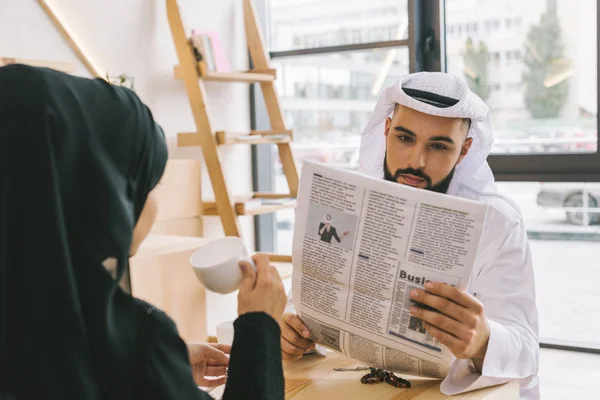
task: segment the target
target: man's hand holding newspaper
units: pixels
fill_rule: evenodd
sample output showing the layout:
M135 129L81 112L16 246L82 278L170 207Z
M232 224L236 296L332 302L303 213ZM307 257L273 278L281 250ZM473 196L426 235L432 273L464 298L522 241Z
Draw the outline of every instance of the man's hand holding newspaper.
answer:
M438 311L432 311L422 307L414 306L410 308L410 314L424 321L424 326L428 333L437 339L444 345L459 359L473 359L476 367L480 372L486 352L490 334L490 330L485 316L483 304L473 296L464 291L443 283L427 282L425 286L426 291L418 289L411 290L411 298Z
M311 333L296 314L290 313L285 313L280 323L281 331L281 340L282 358L286 361L294 361L299 359L307 352L311 350L315 347L315 342L310 339Z

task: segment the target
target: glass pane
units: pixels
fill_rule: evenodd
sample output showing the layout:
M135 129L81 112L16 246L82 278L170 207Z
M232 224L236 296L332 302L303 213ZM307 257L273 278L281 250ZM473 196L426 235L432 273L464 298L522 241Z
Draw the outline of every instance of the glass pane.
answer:
M589 184L577 183L527 183L498 183L500 191L517 202L522 211L529 236L535 274L540 326L540 338L541 342L569 344L583 347L600 348L600 318L592 317L600 315L600 257L598 242L600 238L600 183Z
M303 160L314 160L345 168L354 169L358 166L358 150L361 132L372 112L381 90L393 84L402 76L408 73L408 60L409 56L407 47L374 50L274 59L273 64L277 70L277 89L287 126L294 131L293 151L300 171ZM291 254L291 236L293 232L294 212L290 211L277 213L277 225L279 229L277 249L280 253ZM275 147L273 149L277 162L275 168L276 179L275 190L282 193L288 191L287 183Z
M463 76L471 88L485 100L491 108L496 137L494 154L525 153L592 153L597 151L597 69L596 11L596 0L496 0L446 0L446 14L447 72Z
M290 50L395 40L407 38L407 0L374 0L370 1L344 0L270 0L270 47L272 51L283 50Z

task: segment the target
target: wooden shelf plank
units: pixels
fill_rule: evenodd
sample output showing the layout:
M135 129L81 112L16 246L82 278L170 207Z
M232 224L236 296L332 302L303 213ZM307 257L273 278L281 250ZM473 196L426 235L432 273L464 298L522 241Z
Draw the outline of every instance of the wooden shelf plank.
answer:
M293 136L293 132L292 130L284 129L279 129L279 130L259 131L256 130L250 131L249 135L258 135L262 136L275 135L287 134L285 135Z
M243 72L256 73L261 73L268 74L276 76L277 70L273 68L268 68L264 70L260 69L256 69L243 71Z
M209 72L201 78L207 81L230 82L250 83L265 82L272 82L275 80L275 76L271 74L250 72Z
M215 135L223 135L235 137L242 136L272 136L287 135L291 137L294 131L286 129L281 129L279 130L264 130L260 131L256 130L252 130L248 132L243 132L221 131L217 131Z
M271 82L275 81L276 77L274 70L267 70L265 71L242 71L226 72L208 71L204 74L199 74L199 78L206 81L229 82L250 83L267 82ZM178 64L174 69L174 74L176 79L181 80L182 76L181 68ZM202 71L198 66L198 70Z
M203 202L203 216L218 216L219 214L217 208L216 203L214 199L210 199ZM232 198L235 203L236 204L245 202L250 201L254 198L254 193L250 193L246 195L242 195L232 196Z
M256 197L245 199L236 199L234 206L235 211L237 215L253 216L273 213L282 210L295 208L296 204L296 199L277 194L273 196L277 197L264 197L260 198ZM203 215L208 216L217 216L219 215L216 204L215 202L204 202L203 205L204 206ZM265 204L259 200L283 200L288 199L288 201L283 201L280 203L269 203Z
M272 253L264 253L262 254L266 254L271 262L287 263L291 263L292 261L292 256L290 255L284 255Z
M293 198L292 194L286 193L281 193L261 192L255 192L253 196L253 198L260 199L278 199Z
M288 209L292 209L296 207L296 199L290 199L289 201L278 204L265 204L257 206L252 206L248 207L248 203L244 203L236 204L236 212L238 215L253 216L274 213L283 210Z
M218 145L224 145L247 144L251 145L262 144L288 144L292 142L292 137L288 134L285 133L276 135L269 132L268 134L264 135L247 134L240 136L229 137L230 132L219 131L215 133L215 138ZM178 133L178 146L182 147L197 146L201 146L201 135L194 132Z
M245 144L249 145L266 144L276 144L291 143L291 138L287 137L288 138L264 138L248 139L244 138L240 138L230 139L227 140L223 143L219 143L219 145L228 145Z
M238 136L234 136L228 133L223 131L218 131L215 136L218 144L221 145L246 144L273 144L290 143L292 139L289 134L271 135L256 135L254 134Z

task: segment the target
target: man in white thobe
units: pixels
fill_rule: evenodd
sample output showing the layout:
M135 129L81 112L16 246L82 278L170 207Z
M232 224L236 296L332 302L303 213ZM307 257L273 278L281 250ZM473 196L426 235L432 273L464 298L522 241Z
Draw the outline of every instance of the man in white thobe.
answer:
M441 386L443 394L452 395L519 379L521 399L539 399L538 363L539 353L538 324L533 271L527 235L520 210L512 201L499 193L494 183L494 177L486 161L493 144L490 111L486 104L468 88L463 79L448 74L426 72L407 75L398 84L384 90L362 135L360 153L360 170L365 174L406 185L479 201L489 205L479 249L468 287L464 292L439 282L426 287L427 291L414 290L411 294L412 298L442 312L438 313L422 308L412 308L411 313L422 320L427 331L450 349L456 359ZM281 342L283 359L290 360L299 358L313 346L308 330L296 315L287 312L281 322Z

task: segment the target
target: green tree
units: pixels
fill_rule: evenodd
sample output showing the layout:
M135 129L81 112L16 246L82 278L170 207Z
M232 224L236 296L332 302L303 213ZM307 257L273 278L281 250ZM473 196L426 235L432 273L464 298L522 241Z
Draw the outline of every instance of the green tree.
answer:
M481 98L485 101L489 98L491 89L488 80L489 51L486 45L483 41L480 41L477 50L471 38L467 38L465 45L465 52L463 53L464 73L469 88Z
M533 118L554 118L558 117L562 108L567 101L569 84L565 70L569 68L569 63L564 56L565 48L562 37L562 30L556 13L551 8L541 16L539 24L531 26L528 32L523 61L525 65L523 77L525 105Z

